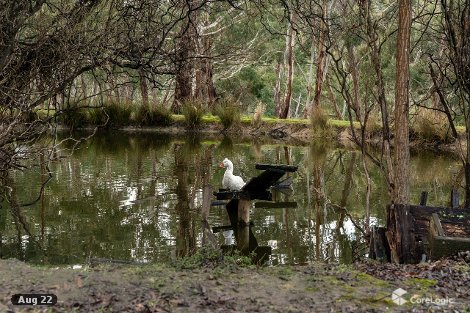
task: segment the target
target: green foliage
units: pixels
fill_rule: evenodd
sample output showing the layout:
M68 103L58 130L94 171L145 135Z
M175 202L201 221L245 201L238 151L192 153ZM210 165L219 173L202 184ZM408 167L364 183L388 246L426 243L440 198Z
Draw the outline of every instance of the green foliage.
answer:
M242 256L236 252L228 255L224 255L221 250L208 247L200 247L193 255L184 257L176 262L175 265L178 269L195 269L203 267L208 267L212 268L219 267L229 267L248 266L252 264L250 258L246 256Z
M204 110L201 104L197 103L189 102L184 102L182 108L182 112L184 116L185 122L186 127L189 129L196 129L200 127L204 113Z
M232 126L240 123L240 109L238 105L227 100L224 100L217 106L215 111L217 116L219 117L222 124L224 128L224 130L226 130Z
M107 125L109 127L114 127L128 125L130 124L130 119L132 112L132 105L127 103L121 103L116 101L112 101L105 104L105 112L109 119Z
M88 118L87 111L83 109L79 108L72 108L64 110L62 113L61 112L58 116L58 121L64 125L74 129L84 127L88 122Z
M131 117L133 110L132 104L127 104L120 103L116 101L111 101L106 103L101 107L92 108L87 110L88 111L88 115L87 119L89 124L96 126L117 127L131 125Z
M416 115L413 122L411 124L411 131L419 135L423 140L432 142L437 141L445 142L450 140L449 125L446 117L444 113L435 110L425 109L420 108L416 111Z
M137 123L142 126L169 126L172 122L172 118L170 110L162 106L149 107L142 105L138 108L135 119Z
M328 117L324 110L320 107L315 107L312 112L311 115L311 120L312 132L314 137L330 137L332 134L332 128L329 124L328 121Z
M223 261L223 256L221 251L205 247L202 247L196 251L193 255L184 257L178 260L175 264L177 268L182 269L194 269L202 267L208 267L217 265Z
M108 121L108 116L106 112L104 107L98 107L96 108L88 109L89 123L95 126L104 126Z
M215 84L223 97L229 95L242 104L242 110L245 111L253 112L255 104L260 101L269 105L268 106L270 111L274 112L272 86L274 86L276 77L274 71L269 71L262 67L249 66L240 71L237 75L234 75L231 79L219 81Z
M380 131L382 130L382 126L381 117L380 117L378 112L371 112L368 117L366 127L366 132L370 134L376 134Z

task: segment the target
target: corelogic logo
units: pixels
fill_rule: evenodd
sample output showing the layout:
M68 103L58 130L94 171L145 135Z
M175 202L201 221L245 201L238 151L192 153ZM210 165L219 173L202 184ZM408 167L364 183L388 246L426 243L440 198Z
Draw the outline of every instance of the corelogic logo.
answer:
M454 298L446 298L424 297L417 294L415 294L409 299L409 302L413 304L422 304L427 303L425 304L444 305L448 305L454 303ZM392 292L392 296L391 297L393 302L398 305L402 305L408 302L404 297L405 294L407 294L407 291L401 288L398 288Z
M408 292L401 288L398 288L392 292L392 301L396 304L401 305L407 302L407 300L402 297Z

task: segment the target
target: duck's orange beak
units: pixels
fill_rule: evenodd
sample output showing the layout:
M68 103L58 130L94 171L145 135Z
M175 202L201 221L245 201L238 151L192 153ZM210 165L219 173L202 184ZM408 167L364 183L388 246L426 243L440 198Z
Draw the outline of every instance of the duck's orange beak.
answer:
M219 166L220 168L224 168L224 164L222 163L220 163Z

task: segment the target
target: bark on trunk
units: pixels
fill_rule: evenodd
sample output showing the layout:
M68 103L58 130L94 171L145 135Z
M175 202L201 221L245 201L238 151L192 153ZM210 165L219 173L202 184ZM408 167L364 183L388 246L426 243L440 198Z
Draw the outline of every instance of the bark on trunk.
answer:
M193 88L194 60L196 28L197 22L196 20L195 11L190 12L186 22L188 24L183 26L177 47L176 59L175 66L176 64L175 87L174 102L172 108L173 113L181 113L181 107L183 103L193 100L193 96L192 92ZM184 2L182 10L192 10L194 0Z
M139 69L139 77L140 89L142 101L142 105L148 107L149 107L149 102L148 89L147 80L144 73L143 69Z
M280 115L281 107L281 84L283 67L281 62L278 62L276 69L276 77L277 77L275 86L274 91L274 96L275 112L275 116L279 116Z
M326 39L327 26L325 20L327 17L328 12L326 3L323 3L323 7L322 18L320 26L320 37L318 47L318 53L317 66L315 86L314 94L313 107L315 108L320 107L320 99L323 86L324 75L326 64L326 47L325 43Z
M293 24L292 26L292 19L289 25L287 37L286 53L286 63L288 74L287 72L286 90L285 94L283 107L280 113L279 118L286 119L288 116L289 111L292 97L292 87L294 71L293 60L294 33ZM293 18L291 15L291 19Z
M409 145L409 128L408 124L409 100L409 66L410 44L411 18L411 0L400 0L399 5L399 19L396 58L396 68L395 113L395 134L394 165L395 175L393 201L395 203L408 204L410 195L409 186L409 166L410 162Z

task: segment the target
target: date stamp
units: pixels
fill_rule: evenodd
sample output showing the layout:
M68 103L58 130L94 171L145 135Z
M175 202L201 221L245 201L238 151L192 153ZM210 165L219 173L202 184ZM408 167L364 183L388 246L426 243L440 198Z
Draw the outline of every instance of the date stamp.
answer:
M56 304L57 302L57 296L53 294L15 294L11 297L11 301L13 305L32 305L51 306Z

